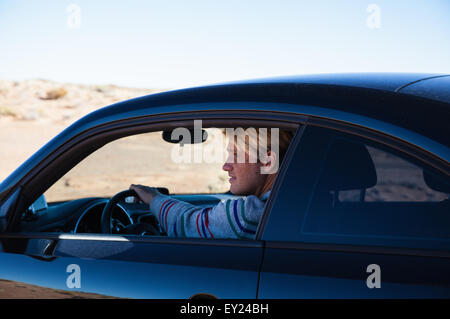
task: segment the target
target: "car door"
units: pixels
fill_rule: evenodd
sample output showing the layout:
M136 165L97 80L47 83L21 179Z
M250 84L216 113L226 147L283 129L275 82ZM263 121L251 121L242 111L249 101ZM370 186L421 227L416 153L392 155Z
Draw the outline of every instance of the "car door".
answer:
M127 235L82 234L59 231L55 228L54 232L14 232L0 233L0 278L4 291L8 290L8 297L40 296L45 292L47 297L82 296L137 298L189 298L193 296L213 296L219 298L256 298L263 247L262 241L242 239L214 239L176 238ZM49 164L46 169L49 175L39 172L41 181L53 178L56 170L78 155L93 150L92 142L86 141L84 146L75 142L63 157ZM12 195L16 201L15 206L25 207L22 203L41 185L36 176L34 184L29 184ZM98 161L97 170L107 169L104 162ZM69 182L60 179L62 186L76 184L73 179ZM130 161L125 161L119 156L120 161L131 167ZM5 205L0 211L8 211L6 199ZM91 178L90 171L81 177ZM130 147L123 154L131 155ZM143 133L140 127L138 133Z
M0 283L4 292L0 292L0 296L15 298L54 298L77 297L99 298L108 297L137 298L174 298L183 299L198 296L212 295L218 298L255 298L262 248L261 242L249 240L216 240L164 238L132 236L64 234L1 234L2 249L0 256Z
M307 126L297 146L282 180L278 186L278 196L270 203L271 207L261 238L266 242L258 295L260 298L450 298L450 252L450 220L448 164L441 167L446 174L425 162L405 144L366 132L366 138L362 129L323 121L320 126Z

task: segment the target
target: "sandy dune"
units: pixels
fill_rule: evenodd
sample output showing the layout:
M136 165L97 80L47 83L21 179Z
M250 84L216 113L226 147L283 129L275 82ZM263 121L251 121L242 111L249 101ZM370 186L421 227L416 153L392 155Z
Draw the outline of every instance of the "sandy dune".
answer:
M51 138L55 136L66 127L81 117L99 108L124 100L157 92L162 90L126 88L109 85L91 85L65 84L42 80L14 81L0 80L0 180L2 180Z
M79 118L97 109L120 101L161 91L118 87L113 85L97 86L58 83L42 80L34 80L19 82L1 80L0 85L0 182L24 161L53 137ZM81 163L81 169L76 168L61 180L45 194L49 201L54 201L78 198L88 196L107 196L128 188L131 183L167 187L172 193L185 193L190 191L204 193L227 190L228 185L226 172L221 171L221 164L176 164L169 158L171 145L161 140L161 135L151 135L152 136L137 139L129 138L124 142L114 142L98 151ZM179 172L181 177L175 178Z

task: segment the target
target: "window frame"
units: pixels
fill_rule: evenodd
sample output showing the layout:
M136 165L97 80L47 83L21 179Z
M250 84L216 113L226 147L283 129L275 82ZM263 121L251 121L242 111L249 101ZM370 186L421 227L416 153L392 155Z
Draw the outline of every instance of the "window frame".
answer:
M203 120L205 127L235 127L237 123L254 126L262 126L266 125L274 127L297 129L303 127L307 117L303 115L287 114L283 112L237 110L221 111L213 110L211 111L183 112L172 114L161 114L148 116L141 118L128 118L112 122L85 130L73 139L66 142L61 148L56 150L43 162L32 169L27 180L22 186L21 191L14 210L13 217L9 224L8 231L0 235L1 237L17 233L19 237L21 233L17 231L21 212L29 206L39 195L47 190L57 181L85 158L108 143L127 136L183 126L193 126L193 120ZM50 235L53 233L44 232L35 234L44 238L46 233ZM45 180L47 186L38 185L40 180ZM257 237L250 241L259 241ZM31 235L29 231L25 237ZM263 215L267 212L267 206ZM285 166L284 162L280 169Z

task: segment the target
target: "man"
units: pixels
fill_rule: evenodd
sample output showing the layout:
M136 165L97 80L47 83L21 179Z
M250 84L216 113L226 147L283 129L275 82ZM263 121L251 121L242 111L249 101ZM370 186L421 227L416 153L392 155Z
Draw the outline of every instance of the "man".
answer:
M254 136L242 131L236 135L229 142L227 149L228 157L222 169L228 172L231 192L235 195L243 195L247 197L242 198L225 200L215 206L207 207L200 207L160 194L156 188L140 185L131 184L130 189L135 191L141 200L148 205L160 224L161 228L167 232L168 236L183 237L222 238L254 238L258 224L264 210L265 203L269 196L278 171L278 167L282 160L294 133L287 131L279 130L278 147L274 147L271 136L271 130L262 134L258 131L254 130ZM263 156L256 161L252 160L252 152L257 152L261 143L262 135L266 140ZM238 161L239 151L245 152L244 161Z

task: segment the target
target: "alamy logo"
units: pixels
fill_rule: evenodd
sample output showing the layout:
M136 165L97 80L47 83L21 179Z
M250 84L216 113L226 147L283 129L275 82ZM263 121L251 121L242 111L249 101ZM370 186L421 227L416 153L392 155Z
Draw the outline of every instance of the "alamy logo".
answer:
M194 139L192 139L192 131L186 128L180 127L174 129L171 134L171 138L180 142L172 148L171 158L174 163L206 163L210 164L215 163L254 163L260 162L268 165L263 165L260 169L261 174L273 174L277 172L279 167L279 158L273 154L279 154L279 128L255 128L251 127L243 128L226 128L222 134L215 131L211 132L210 138L218 142L219 145L226 145L225 141L228 141L227 151L236 155L227 157L227 152L218 151L214 145L204 145L201 143L191 145L191 141L202 141L202 120L194 120ZM272 157L267 154L271 153Z
M375 264L369 264L366 269L367 273L371 273L368 277L366 281L367 287L370 289L377 288L381 288L381 269L379 265Z
M71 274L67 277L66 284L69 289L80 288L81 288L81 270L79 265L75 264L71 264L67 266L66 271L66 272Z
M81 9L79 5L75 4L71 4L66 7L66 12L70 14L68 15L67 20L67 27L70 29L79 29L81 25Z
M377 29L381 28L381 8L376 4L369 4L366 10L369 15L367 18L366 23L367 27L371 29Z

